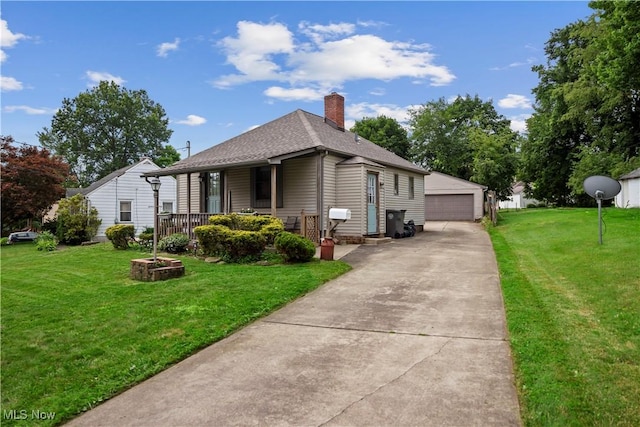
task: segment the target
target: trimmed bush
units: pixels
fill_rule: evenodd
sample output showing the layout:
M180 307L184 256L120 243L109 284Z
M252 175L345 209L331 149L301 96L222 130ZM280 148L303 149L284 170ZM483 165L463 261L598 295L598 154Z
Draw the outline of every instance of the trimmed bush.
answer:
M267 244L272 244L279 233L283 232L284 226L280 219L268 215L258 216L249 216L234 214L227 215L214 215L209 218L210 225L197 227L194 230L200 247L206 256L221 256L225 261L234 262L243 262L258 259L264 250Z
M158 244L158 248L163 251L174 254L184 253L189 243L189 239L187 235L183 233L175 233L171 235L163 238L162 238Z
M57 238L49 231L42 231L34 241L36 246L37 250L42 251L52 251L56 250L58 242Z
M274 219L277 221L273 221L268 224L264 226L260 229L260 233L264 236L268 245L273 245L276 237L281 233L284 232L284 225L280 219L276 218Z
M237 230L231 232L227 243L224 259L227 261L231 262L254 261L258 259L266 247L266 238L259 232L251 231Z
M146 227L138 236L139 243L141 247L147 250L152 251L153 247L153 241L154 231L153 227Z
M225 249L228 245L228 240L232 232L232 230L225 226L221 225L206 225L195 227L193 230L198 240L198 244L200 248L205 256L221 256L225 254Z
M278 253L282 255L286 262L307 262L313 259L316 251L315 244L310 240L303 236L285 231L279 234L275 239L275 247Z
M5 246L9 245L8 238L9 237L3 237L1 238L0 239L0 246Z
M126 250L129 246L129 241L133 240L135 235L135 230L133 225L115 225L107 228L105 233L107 238L111 241L115 249Z

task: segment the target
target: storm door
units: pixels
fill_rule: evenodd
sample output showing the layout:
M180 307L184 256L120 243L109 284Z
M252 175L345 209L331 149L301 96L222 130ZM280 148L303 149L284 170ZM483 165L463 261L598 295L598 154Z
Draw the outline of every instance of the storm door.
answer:
M378 175L374 173L368 173L367 176L367 234L377 234L379 229L378 226Z

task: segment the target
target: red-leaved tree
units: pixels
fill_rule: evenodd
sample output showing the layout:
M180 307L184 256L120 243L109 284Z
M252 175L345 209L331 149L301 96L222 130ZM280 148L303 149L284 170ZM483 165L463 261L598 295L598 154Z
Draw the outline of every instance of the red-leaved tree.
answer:
M48 150L33 146L23 146L17 147L13 145L14 141L11 136L0 136L1 168L1 215L3 235L9 232L22 227L30 221L35 219L39 221L52 205L65 195L65 189L63 185L69 176L69 166L59 156L52 156Z

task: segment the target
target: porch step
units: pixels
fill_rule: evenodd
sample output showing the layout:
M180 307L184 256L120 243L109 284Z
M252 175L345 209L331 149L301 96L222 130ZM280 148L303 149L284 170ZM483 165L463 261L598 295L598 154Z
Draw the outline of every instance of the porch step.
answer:
M392 241L392 237L386 237L376 238L366 237L364 240L364 244L367 245L377 245L389 243Z

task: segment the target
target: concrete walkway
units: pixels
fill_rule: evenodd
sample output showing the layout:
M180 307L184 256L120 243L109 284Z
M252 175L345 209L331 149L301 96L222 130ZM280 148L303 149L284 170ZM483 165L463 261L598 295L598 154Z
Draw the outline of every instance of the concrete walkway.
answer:
M341 258L353 266L353 270L271 315L251 325L72 421L73 426L400 426L520 426L520 420L496 262L488 235L478 223L428 222L425 233L379 246L362 245Z

